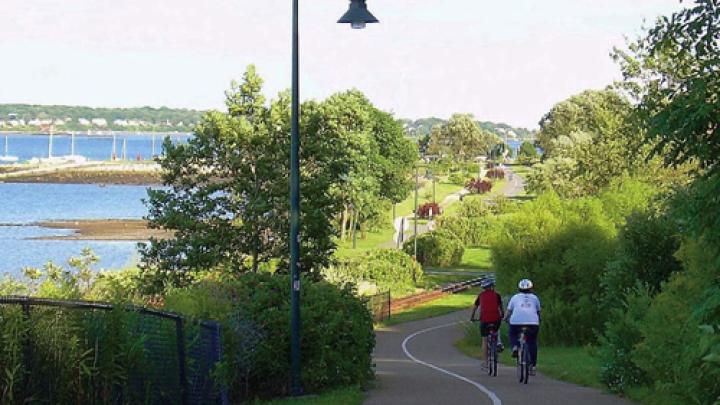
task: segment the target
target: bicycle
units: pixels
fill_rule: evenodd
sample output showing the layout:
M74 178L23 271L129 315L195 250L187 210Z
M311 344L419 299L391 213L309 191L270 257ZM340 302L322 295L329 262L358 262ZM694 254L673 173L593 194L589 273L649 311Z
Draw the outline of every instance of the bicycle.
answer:
M526 335L529 329L527 326L522 326L520 330L519 339L519 345L517 356L517 375L520 383L528 384L530 372L530 368L532 365L532 360L531 358Z
M497 348L498 346L498 335L497 328L492 324L488 326L489 332L487 339L486 362L489 376L497 376L498 352Z
M485 356L485 365L489 376L497 376L498 352L498 341L499 337L497 329L494 324L488 324L489 332L487 339L487 344ZM479 319L472 319L471 322L480 322Z

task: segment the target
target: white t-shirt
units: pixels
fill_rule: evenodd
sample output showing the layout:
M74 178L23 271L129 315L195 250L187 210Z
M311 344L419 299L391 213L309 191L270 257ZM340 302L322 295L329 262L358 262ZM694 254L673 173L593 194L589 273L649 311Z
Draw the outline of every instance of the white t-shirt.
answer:
M531 293L518 293L511 298L508 305L508 311L512 311L510 319L510 324L515 325L539 325L539 317L538 313L541 307L540 302L537 296Z

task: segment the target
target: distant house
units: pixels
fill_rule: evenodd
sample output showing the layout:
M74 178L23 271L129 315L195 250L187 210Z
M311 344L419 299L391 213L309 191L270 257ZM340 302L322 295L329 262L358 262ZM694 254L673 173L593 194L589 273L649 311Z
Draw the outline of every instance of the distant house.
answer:
M184 127L185 125L183 121L181 121L175 126L180 127Z
M6 126L6 122L4 120L0 120L0 127L4 127Z
M42 124L40 120L38 119L32 119L27 122L27 125L32 126L41 126Z
M127 120L121 119L116 119L113 121L113 125L118 126L125 127L130 125Z
M79 118L78 121L79 124L83 126L90 126L91 124L91 122L87 119L83 118Z
M55 119L53 123L55 125L65 125L66 121L62 119Z
M39 120L41 126L46 126L54 124L52 119L42 119L44 120Z
M95 118L91 120L92 125L99 127L107 127L107 120L103 118Z

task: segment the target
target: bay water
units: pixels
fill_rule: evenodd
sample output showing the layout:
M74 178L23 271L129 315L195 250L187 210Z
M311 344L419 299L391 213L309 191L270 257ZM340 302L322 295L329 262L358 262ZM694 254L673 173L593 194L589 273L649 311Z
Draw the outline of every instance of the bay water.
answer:
M140 219L148 213L142 201L147 195L147 186L110 185L106 186L79 184L24 184L0 183L0 274L19 275L24 266L40 267L48 261L65 265L70 257L79 255L83 248L90 247L101 259L96 269L119 269L137 263L137 242L122 241L37 240L38 237L59 236L71 234L70 230L40 228L36 223L43 221L90 219Z

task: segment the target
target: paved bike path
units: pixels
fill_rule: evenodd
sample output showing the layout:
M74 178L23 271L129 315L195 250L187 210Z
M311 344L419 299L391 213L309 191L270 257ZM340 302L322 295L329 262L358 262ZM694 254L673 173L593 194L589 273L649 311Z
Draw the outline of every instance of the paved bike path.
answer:
M444 316L393 326L376 331L377 345L374 354L377 378L376 387L369 394L365 405L400 404L422 405L427 404L490 404L555 405L588 404L592 405L629 404L633 402L592 389L551 379L540 374L531 377L528 385L520 384L515 380L515 367L499 365L497 377L490 377L480 370L480 361L463 355L454 347L454 343L464 336L463 324L469 319L470 311L461 311ZM542 362L542 345L539 351L539 361ZM509 356L508 350L500 356Z

